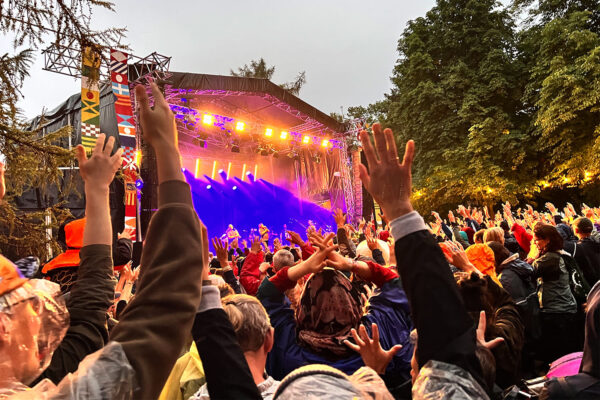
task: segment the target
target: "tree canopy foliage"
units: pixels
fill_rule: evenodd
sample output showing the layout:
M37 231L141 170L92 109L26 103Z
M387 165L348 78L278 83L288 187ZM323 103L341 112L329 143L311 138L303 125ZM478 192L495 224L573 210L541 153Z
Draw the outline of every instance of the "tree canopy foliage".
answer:
M516 0L506 7L494 0L439 0L425 16L409 22L398 43L399 56L391 78L393 87L384 100L368 106L349 107L349 114L371 122L378 121L394 129L401 145L408 139L415 139L418 153L414 167L414 182L418 194L416 204L424 209L442 209L464 202L492 204L502 199L514 201L535 199L544 191L570 186L591 186L600 173L599 78L600 69L599 6L595 0Z
M58 190L60 198L68 196L73 189L72 182L65 182L60 167L72 165L73 153L57 144L60 139L71 133L71 127L66 127L54 132L42 132L42 125L30 130L17 104L22 97L21 88L28 75L35 52L45 43L80 48L85 45L90 45L100 50L110 46L118 46L126 30L119 28L110 28L102 30L94 30L90 28L93 11L98 8L113 10L113 4L107 1L95 0L38 0L34 2L26 0L8 0L0 2L0 32L13 40L13 53L0 54L0 153L5 156L7 195L0 206L0 251L13 259L31 255L47 258L48 249L58 250L56 235L48 236L46 230L60 225L69 215L68 210L62 208L60 203L46 204L47 210L23 213L15 205L14 199L32 188L36 188L42 198L46 197L47 190L52 186Z
M231 68L230 75L238 77L255 78L259 78L271 80L271 79L275 72L275 66L269 67L263 57L259 59L250 61L250 65L246 64L235 71ZM284 83L279 85L281 87L294 95L298 95L302 87L306 82L306 76L305 71L299 72L293 81Z

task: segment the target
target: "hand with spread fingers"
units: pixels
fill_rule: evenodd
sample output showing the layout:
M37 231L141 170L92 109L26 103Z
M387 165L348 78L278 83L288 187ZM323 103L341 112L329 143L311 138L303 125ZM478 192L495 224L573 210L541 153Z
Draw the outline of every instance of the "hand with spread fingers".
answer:
M111 155L115 142L115 138L111 136L106 140L106 134L100 134L97 138L95 146L91 153L91 157L88 159L85 149L82 145L78 145L76 149L76 154L79 164L80 173L86 185L92 185L93 187L108 188L113 179L116 172L120 167L122 163L121 155L123 151L120 147L113 155Z
M371 143L369 136L366 131L361 131L360 136L364 153L368 163L368 168L364 165L360 165L360 177L364 186L381 207L385 215L392 221L397 218L413 211L410 200L412 188L412 179L411 170L415 148L413 140L407 142L403 162L399 160L393 133L389 128L382 130L380 124L376 123L373 127L375 148Z
M228 243L222 241L218 238L213 238L212 241L213 247L215 250L217 259L219 262L222 268L229 267L228 258Z
M288 278L293 281L295 281L308 274L320 272L326 265L325 262L328 256L335 251L338 247L332 244L332 240L335 234L331 233L322 238L319 244L315 244L317 251L310 256L307 260L289 268L288 273Z
M344 340L344 344L353 350L359 353L365 364L381 375L385 374L385 370L397 352L402 349L402 345L395 345L389 350L383 350L379 341L379 332L378 327L374 322L372 325L372 338L370 338L366 330L365 326L361 324L357 330L353 328L351 331L355 344L350 342L349 340Z
M344 226L346 222L346 216L341 209L337 208L334 212L333 214L337 227L340 228Z
M477 329L476 334L477 341L484 347L491 350L499 345L504 342L504 338L500 337L495 338L489 341L485 340L485 334L487 322L486 319L486 315L485 311L481 311Z

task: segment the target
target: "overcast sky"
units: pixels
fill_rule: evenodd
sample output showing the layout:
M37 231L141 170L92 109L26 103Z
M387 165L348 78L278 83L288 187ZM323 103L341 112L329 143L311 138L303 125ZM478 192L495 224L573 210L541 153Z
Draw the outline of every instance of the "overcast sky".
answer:
M279 83L292 80L299 71L306 71L307 82L300 92L300 98L324 112L340 112L340 106L366 105L379 99L390 89L390 76L397 57L396 47L397 41L409 20L422 16L434 5L435 0L379 0L375 1L341 0L258 0L180 1L148 0L142 1L122 0L116 2L116 13L98 12L94 15L94 25L124 27L128 28L127 41L135 55L144 56L154 51L172 57L170 70L177 71L228 75L229 71L260 57L277 68L272 81ZM39 54L23 89L25 99L20 103L26 117L38 115L44 105L50 110L81 89L79 80L42 70L43 57ZM3 37L0 41L0 53L11 52L8 39Z

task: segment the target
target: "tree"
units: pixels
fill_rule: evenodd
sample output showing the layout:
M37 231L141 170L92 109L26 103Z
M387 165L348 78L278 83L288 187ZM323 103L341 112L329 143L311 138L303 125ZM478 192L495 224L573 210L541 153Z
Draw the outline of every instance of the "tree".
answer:
M417 206L439 209L465 201L490 202L500 198L514 199L516 193L531 180L531 166L527 162L528 144L523 122L519 117L522 92L525 78L523 65L515 61L516 45L515 23L510 13L493 0L440 0L425 16L409 22L398 44L399 57L392 76L393 89L387 97L388 106L387 121L397 131L401 143L410 138L416 139L418 155L415 160L414 171L415 187L424 195L416 201Z
M263 57L258 60L252 60L250 63L238 68L237 72L232 69L230 70L230 74L237 77L256 78L266 79L270 80L275 72L275 66L269 67ZM306 82L306 76L305 71L301 71L293 81L284 83L279 85L281 87L292 94L297 96L301 88Z
M72 191L73 185L64 181L62 172L58 167L72 165L73 152L58 145L60 139L71 133L69 126L55 132L43 133L40 126L30 131L18 107L23 81L27 78L35 50L39 49L46 41L61 46L78 46L91 45L99 51L108 46L118 45L124 34L124 29L111 28L103 30L94 30L90 28L92 11L97 7L113 10L113 3L99 0L39 0L33 3L26 0L8 0L0 4L0 32L12 37L15 54L3 54L0 58L0 151L6 158L7 195L0 206L0 226L3 231L0 237L0 250L12 259L35 254L43 260L47 258L47 247L57 251L59 247L54 237L47 237L47 228L56 228L69 216L69 212L61 207L61 203L49 204L47 211L27 213L20 212L15 204L15 199L31 188L38 188L43 196L51 186L58 188L60 197L65 197Z
M539 17L540 21L529 25L522 33L522 48L529 55L526 59L530 73L523 100L529 107L531 131L536 139L536 146L540 153L538 169L545 184L558 186L566 184L585 186L600 172L600 101L597 94L600 83L600 10L597 4L589 10L585 10L586 1L541 1L538 8L529 9L530 15Z

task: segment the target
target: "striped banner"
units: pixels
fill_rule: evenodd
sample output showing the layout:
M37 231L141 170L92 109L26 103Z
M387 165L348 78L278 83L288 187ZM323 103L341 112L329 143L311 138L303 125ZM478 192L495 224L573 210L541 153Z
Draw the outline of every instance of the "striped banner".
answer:
M84 48L82 52L81 79L81 142L88 153L94 148L98 134L100 133L100 99L98 83L100 71L100 55L90 46Z
M118 50L111 49L110 54L110 68L112 91L115 97L115 113L116 111L120 143L123 150L123 163L125 182L125 228L134 230L134 242L136 237L137 215L137 190L135 184L137 178L136 167L136 153L137 145L135 123L133 115L128 78L128 70L127 66L128 54Z

